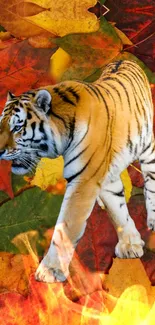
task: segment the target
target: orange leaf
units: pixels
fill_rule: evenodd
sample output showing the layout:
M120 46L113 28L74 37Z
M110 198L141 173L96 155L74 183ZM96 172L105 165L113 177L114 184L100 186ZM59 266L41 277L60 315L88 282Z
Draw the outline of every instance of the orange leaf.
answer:
M0 252L0 293L7 291L17 292L23 295L24 295L28 294L29 288L28 286L29 282L29 277L31 273L35 271L35 265L33 259L30 255L23 255L17 254L17 255L5 252Z

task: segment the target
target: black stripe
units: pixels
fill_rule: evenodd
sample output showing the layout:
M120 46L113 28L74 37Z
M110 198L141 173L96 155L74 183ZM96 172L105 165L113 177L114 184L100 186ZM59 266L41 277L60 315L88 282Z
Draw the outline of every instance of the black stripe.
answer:
M111 70L111 73L116 73L118 70L123 61L121 60L117 61L116 60L114 68Z
M144 155L142 154L146 154L145 153L151 146L150 142L148 145L141 154ZM151 154L154 150L154 147L151 152ZM142 160L139 161L142 162ZM144 160L143 159L143 161L144 161Z
M136 110L134 112L136 123L137 121L138 135L141 135L141 139L142 138L142 134L141 133L142 129L138 118Z
M96 89L101 97L105 105L107 113L108 119L110 118L108 105L105 99L100 90L96 87Z
M115 77L116 78L112 77L107 77L103 80L107 81L108 80L115 81L119 84L121 85L125 92L127 99L129 107L130 113L132 111L131 108L130 100L128 92L126 88L122 82L117 78Z
M32 141L35 136L35 134L36 122L32 122L31 124L32 132L33 133L31 138L23 139L24 142L31 141ZM24 129L23 135L26 135L26 129Z
M134 157L137 156L138 152L138 147L136 143L134 150Z
M89 130L90 123L91 119L91 115L90 114L87 126L87 129L81 140L73 147L73 151L78 145L82 144L81 143L85 138Z
M97 151L95 151L90 158L86 164L80 171L68 178L66 178L67 182L69 183L78 176L86 169L90 162L92 158L96 152Z
M67 87L66 90L70 92L75 98L78 104L80 97L75 90L71 87Z
M51 111L51 115L52 115L58 119L62 121L66 129L68 129L68 126L66 122L62 117L55 113L56 112Z
M59 246L53 239L52 243L54 246L59 247Z
M148 191L151 193L155 193L155 191L150 190L147 188L144 189Z
M39 125L39 131L44 134L44 123L41 119L41 121Z
M48 151L48 145L45 143L41 144L40 143L39 149L41 149L43 151Z
M133 145L133 144L130 138L130 124L128 124L128 137L127 144L129 148L130 153L132 153Z
M150 172L148 175L147 173L147 178L149 178L153 180L155 180L155 173L153 178L153 176ZM146 182L146 181L145 180L145 182Z
M142 85L142 83L140 87L139 88L138 86L139 93L140 91L141 97L140 96L139 97L132 82L132 79L134 79L135 83L139 86L139 82L135 79L135 75L133 71L129 70L132 74L131 78L132 78L131 80L129 76L130 75L126 75L122 73L118 74L121 75L122 75L128 80L129 80L132 86L135 100L136 100L137 107L140 114L141 116L141 112L138 105L136 96L137 96L141 104L141 108L144 114L144 117L147 121L147 117L146 112L143 106L143 102L142 102L141 98L142 97L144 101L145 102L146 102L146 98L145 100L142 90L141 92ZM145 88L143 88L144 90L145 92Z
M70 141L65 149L65 153L70 146L74 138L75 122L76 124L75 114L72 120L72 121L69 122L69 128L70 132L69 133L69 137Z
M78 158L84 153L82 152L85 152L89 146L89 145L85 148L74 157L66 163L64 167L65 167L70 164L70 163L74 161Z
M135 101L137 106L137 109L140 115L141 115L141 113L137 100L136 95L137 97L137 93L134 86L132 81L129 77L129 76L122 72L121 72L117 75L123 76L129 83L130 81L130 83L132 87L133 92Z
M120 197L124 197L124 190L121 191L117 193L114 192L109 190L106 190L106 192L112 193L114 195Z
M93 97L94 97L94 93L92 93L92 91L88 88L86 83L80 82L81 83L84 85L84 89Z
M32 140L35 136L35 133L36 123L35 121L31 123L32 133L33 131Z
M48 140L48 137L44 128L44 121L41 120L39 126L39 131L45 136L43 138L45 141Z
M10 105L8 108L7 106L4 110L4 114L5 113L9 111L10 113L12 109Z
M32 115L28 110L27 115L27 119L31 119L32 117Z
M23 94L29 94L33 97L37 96L36 95L36 92L31 90ZM30 97L30 96L29 95L29 97Z
M155 163L155 159L153 159L153 160L145 163L146 165L149 164L154 164Z
M98 93L94 88L92 85L87 83L87 85L85 82L84 86L85 84L85 88L94 98L94 93L99 100L99 96Z
M143 79L142 76L142 72L141 74L139 70L137 74L134 73L134 71L129 69L128 72L132 74L132 78L134 79L136 83L139 87L139 90L141 94L141 96L145 102L146 100L144 96L144 94L141 88L143 88L144 92L146 89L144 82L145 81L143 76ZM140 100L142 99L140 98L139 98ZM142 104L142 101L141 102Z
M122 206L123 206L127 203L120 203L120 208L122 208Z
M121 105L122 111L123 109L123 107L122 98L117 88L113 85L106 82L105 81L105 85L107 85L113 90L116 92L119 98ZM111 94L111 98L112 97L115 104L116 106L116 103L113 97L111 92L106 88L102 85L98 84L96 85L99 86L109 93L110 96Z
M56 155L58 155L58 151L56 145L55 136L53 130L51 128L51 132L53 137L53 144L54 150Z
M58 87L54 87L53 90L54 92L58 94L63 101L70 104L74 106L76 106L76 105L72 100L68 98L65 92L61 91Z
M94 92L99 100L100 100L100 96L101 97L105 105L106 110L108 119L109 122L110 114L109 116L109 111L107 103L101 92L97 87L96 85L87 84L88 88L89 86L91 90L94 91Z
M20 112L20 109L16 107L14 109L15 112Z

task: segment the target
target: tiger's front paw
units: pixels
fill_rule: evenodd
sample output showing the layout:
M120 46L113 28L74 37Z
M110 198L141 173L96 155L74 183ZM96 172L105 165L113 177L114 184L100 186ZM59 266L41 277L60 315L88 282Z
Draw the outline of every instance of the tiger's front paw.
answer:
M44 282L48 283L61 282L65 281L68 275L69 275L69 271L67 270L64 272L62 271L60 266L58 262L58 268L56 265L52 265L49 260L46 260L46 255L45 257L41 262L39 266L36 271L35 275L35 279L38 281Z
M144 244L145 244L143 240L140 237L133 241L131 237L129 237L128 240L126 240L120 239L115 248L115 253L117 257L122 258L138 258L142 257L144 253L143 248Z

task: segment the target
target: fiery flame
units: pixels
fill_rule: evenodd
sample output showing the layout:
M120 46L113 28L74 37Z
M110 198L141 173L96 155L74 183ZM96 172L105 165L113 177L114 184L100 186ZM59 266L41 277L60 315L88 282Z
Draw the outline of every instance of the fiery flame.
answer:
M16 292L11 292L1 293L0 298L0 306L1 310L0 317L0 324L3 325L61 325L138 325L154 325L155 315L155 288L151 286L143 267L139 259L133 260L121 260L116 258L108 275L93 273L83 267L75 253L75 255L71 264L71 275L65 283L60 283L48 284L35 281L32 271L32 259L34 268L38 267L39 259L34 248L32 242L37 236L36 232L32 231L30 237L30 233L19 234L14 240L14 243L19 246L24 245L28 249L30 259L26 258L25 255L21 255L23 258L23 264L29 280L28 294L24 296Z

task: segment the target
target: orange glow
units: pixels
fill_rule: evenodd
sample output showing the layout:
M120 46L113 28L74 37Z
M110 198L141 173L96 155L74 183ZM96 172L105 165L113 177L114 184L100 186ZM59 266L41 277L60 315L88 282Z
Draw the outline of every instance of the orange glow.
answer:
M25 288L26 283L23 283L24 289L19 291L9 287L7 292L0 293L0 306L1 310L0 317L0 324L3 325L62 325L154 325L155 313L155 288L150 286L150 283L139 259L133 260L126 260L114 259L113 265L108 275L102 274L95 272L91 272L82 265L76 253L75 253L70 266L70 275L66 282L49 284L35 281L34 276L34 271L38 265L39 261L35 248L32 244L37 235L35 231L18 235L13 241L17 246L23 250L24 244L29 253L29 258L22 255L17 255L23 257L23 271L27 275L27 291ZM50 236L52 231L50 229Z

